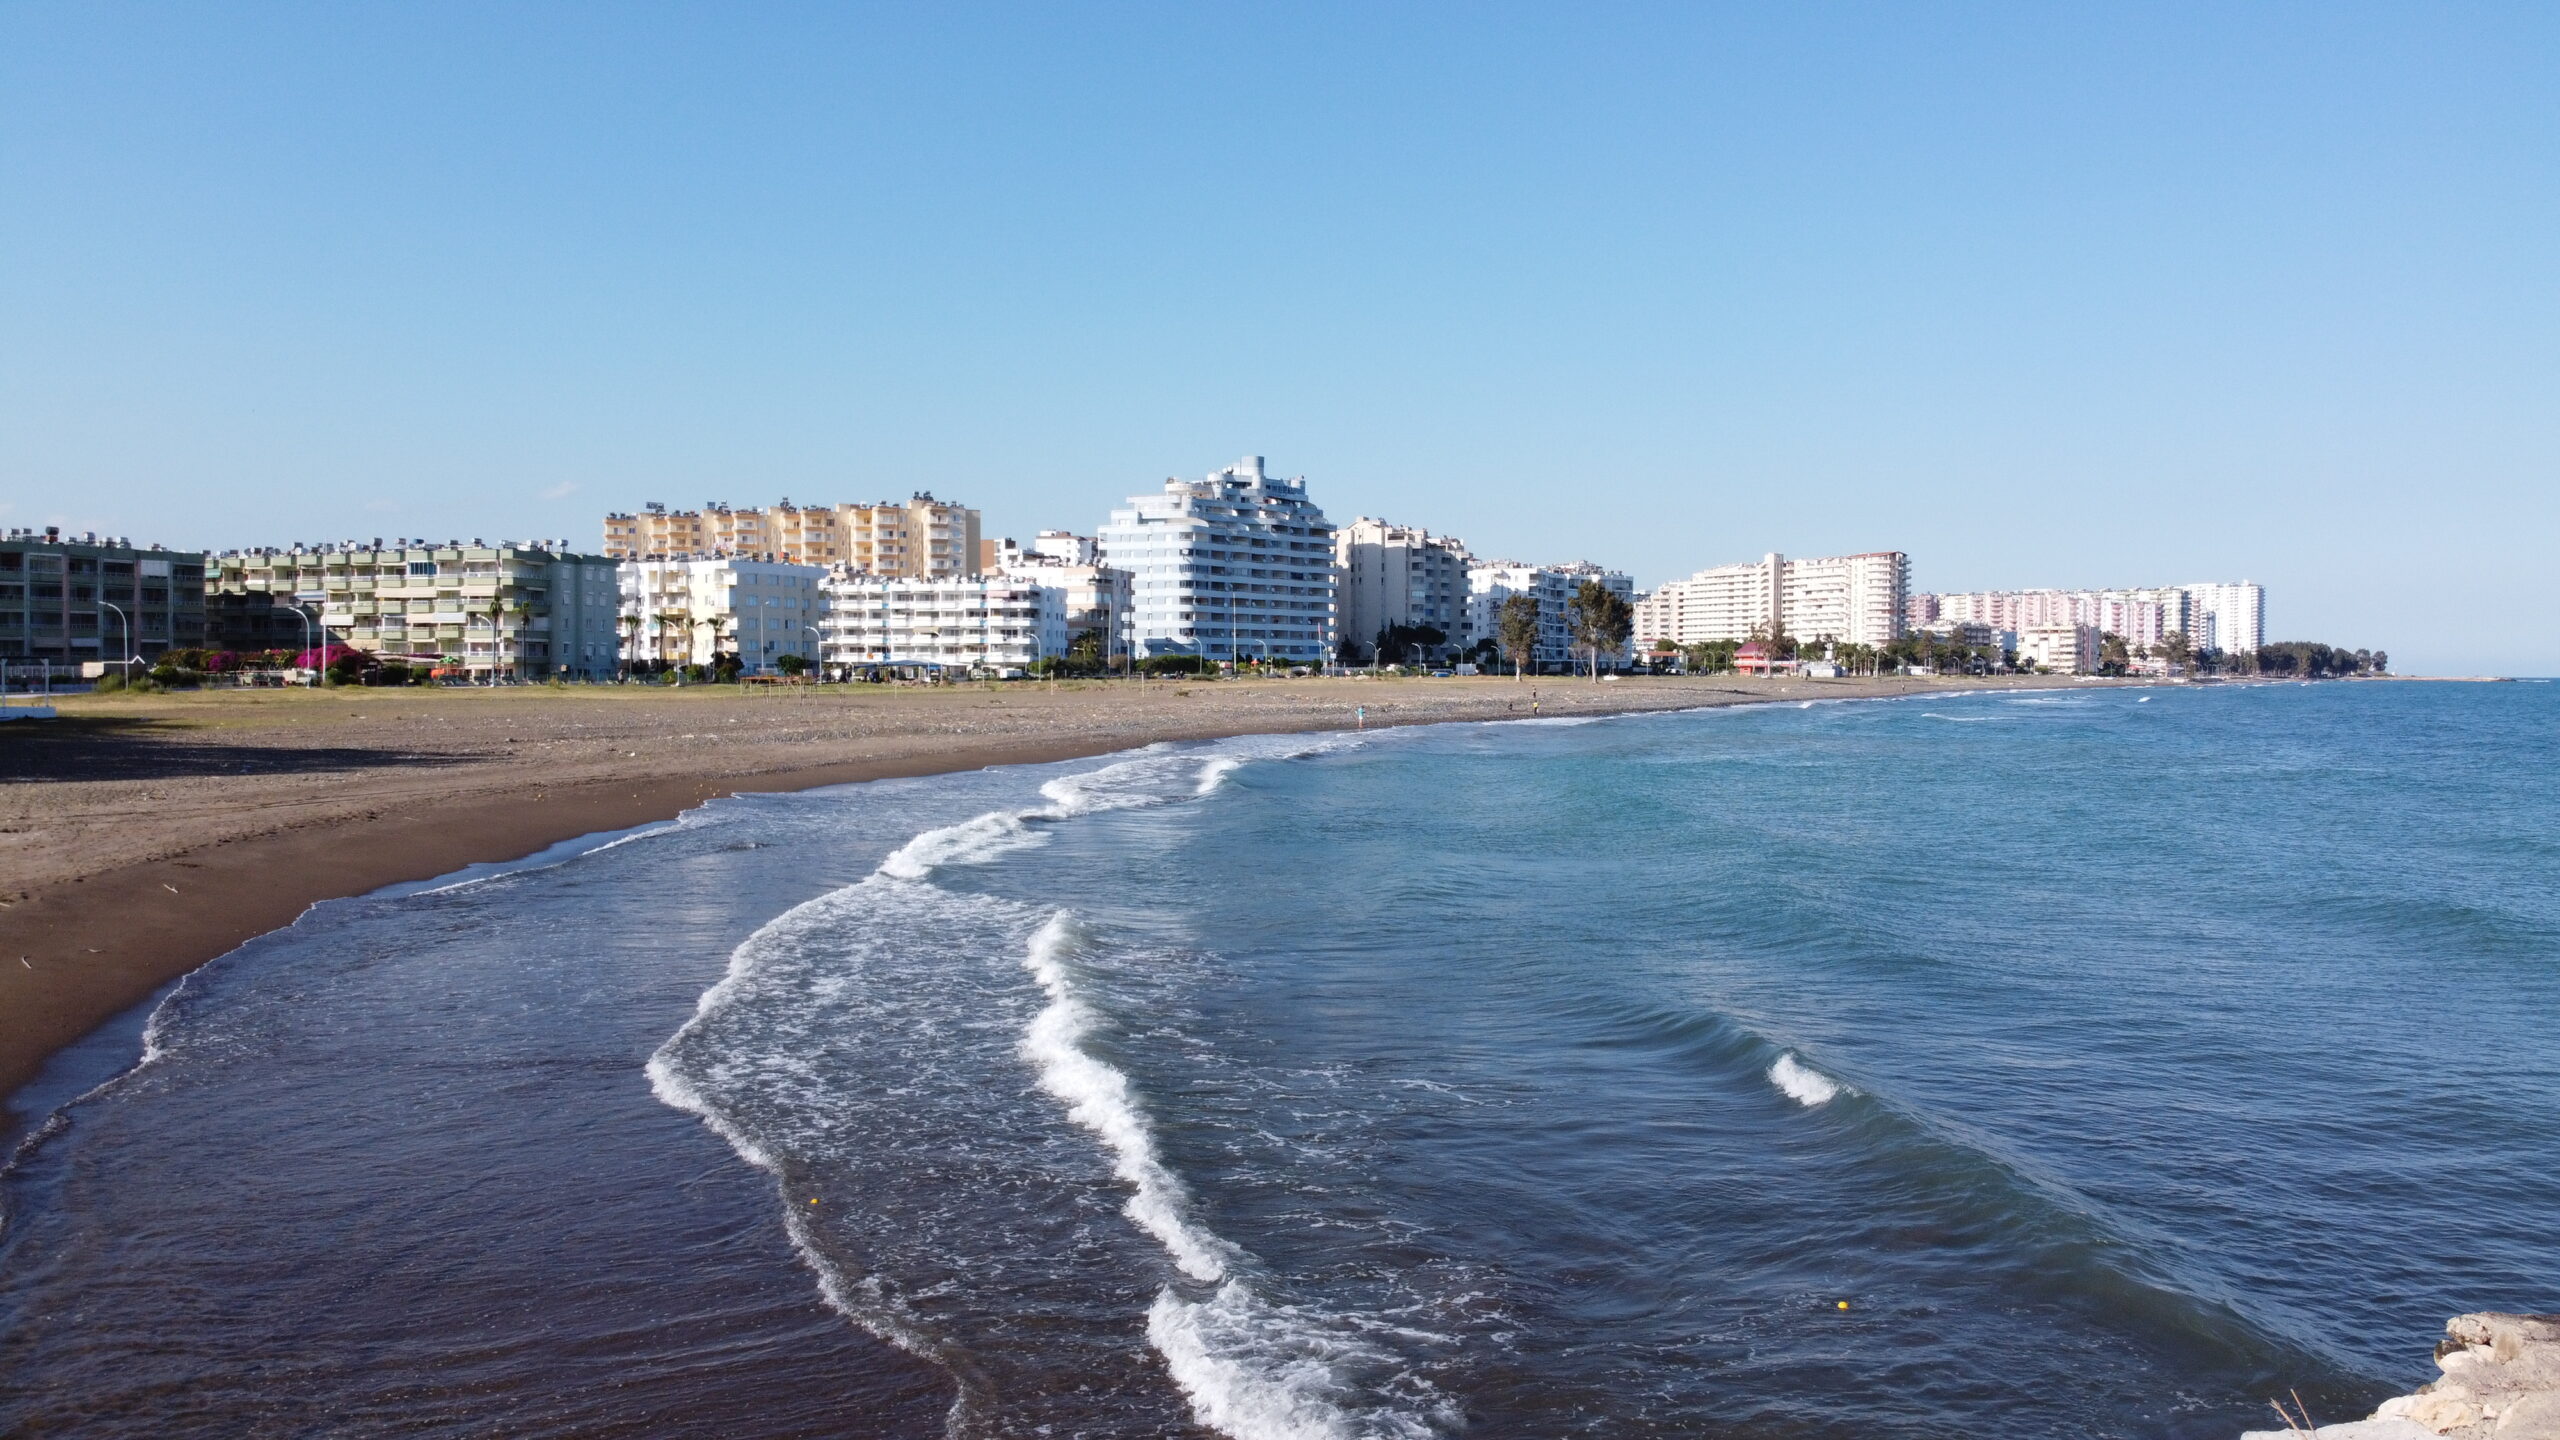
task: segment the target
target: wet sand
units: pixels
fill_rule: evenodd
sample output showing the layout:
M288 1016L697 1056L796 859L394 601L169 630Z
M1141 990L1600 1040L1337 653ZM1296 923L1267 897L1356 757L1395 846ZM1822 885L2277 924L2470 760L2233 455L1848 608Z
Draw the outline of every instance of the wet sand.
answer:
M1157 741L1353 727L1360 706L1370 726L1527 717L1533 689L1540 714L1575 715L2072 682L1911 678L1749 680L1726 676L1619 680L1353 679L823 689L781 692L710 686L278 691L65 698L59 720L0 725L0 1096L16 1091L56 1052L189 970L329 899L526 855L582 835L663 820L725 793L775 791L1108 753Z

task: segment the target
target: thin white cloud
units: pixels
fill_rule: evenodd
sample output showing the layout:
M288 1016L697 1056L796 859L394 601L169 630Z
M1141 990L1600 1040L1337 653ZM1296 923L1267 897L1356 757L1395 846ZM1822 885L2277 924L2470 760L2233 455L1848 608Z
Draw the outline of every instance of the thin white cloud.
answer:
M563 481L540 492L541 499L552 501L564 499L579 488L578 483Z

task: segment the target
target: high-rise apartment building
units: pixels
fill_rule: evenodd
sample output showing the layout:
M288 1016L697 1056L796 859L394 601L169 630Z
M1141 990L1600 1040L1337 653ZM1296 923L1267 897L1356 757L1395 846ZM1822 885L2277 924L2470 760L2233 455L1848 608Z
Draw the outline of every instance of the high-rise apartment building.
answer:
M825 606L826 568L736 557L632 560L620 565L620 622L625 659L709 665L722 653L735 654L746 673L771 673L786 654L814 662L819 656L819 625Z
M1498 640L1502 602L1515 595L1529 595L1538 602L1540 627L1534 666L1569 665L1575 660L1570 603L1584 582L1595 580L1632 604L1635 590L1630 576L1582 561L1541 567L1507 560L1478 560L1468 570L1469 596L1463 638L1467 647ZM1601 656L1603 669L1625 662L1626 654Z
M134 546L130 540L86 534L66 538L56 527L43 530L13 529L0 539L0 659L61 665L95 661L154 660L170 649L204 644L206 568L203 554Z
M1682 645L1747 638L1775 627L1801 641L1885 645L1905 634L1908 607L1908 557L1902 552L1871 552L1849 556L1789 559L1773 552L1757 562L1711 567L1683 580L1669 581L1649 592L1638 614L1638 639Z
M1112 514L1097 536L1101 564L1131 576L1131 651L1139 657L1178 654L1320 663L1329 657L1334 621L1334 529L1306 494L1304 480L1267 476L1262 457L1250 456L1201 480L1168 479L1158 494L1135 496Z
M2188 599L2188 622L2190 643L2199 650L2247 654L2264 646L2264 587L2244 579L2238 582L2200 582L2182 587Z
M1900 552L1874 552L1856 555L1792 560L1783 564L1781 603L1786 632L1802 641L1884 645L1900 638L1909 582L1908 556Z
M1466 647L1471 556L1462 540L1363 516L1335 533L1337 635L1367 652L1390 626L1429 627L1446 636L1444 646L1462 650ZM1387 655L1385 661L1409 660L1411 656Z
M572 553L563 543L486 545L476 541L469 545L414 542L330 545L226 552L216 559L213 587L225 594L263 594L279 608L310 616L328 643L344 644L391 660L455 665L475 675L515 678L610 678L618 669L620 595L616 562L602 556Z
M604 518L605 553L618 559L735 556L825 567L842 564L870 574L942 579L980 573L980 512L919 492L907 501L800 506L784 499L773 507L736 509L715 501L698 510L671 511L654 501L637 513L610 513Z

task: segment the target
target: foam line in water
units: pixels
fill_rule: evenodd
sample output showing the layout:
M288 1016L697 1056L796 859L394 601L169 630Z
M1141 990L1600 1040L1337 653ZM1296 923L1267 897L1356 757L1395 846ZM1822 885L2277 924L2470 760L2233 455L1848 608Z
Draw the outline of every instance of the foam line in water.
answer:
M882 861L879 872L896 879L922 881L942 866L980 864L1047 842L1044 825L1102 811L1157 806L1212 793L1229 774L1254 758L1293 758L1339 747L1320 739L1300 742L1266 756L1222 752L1202 760L1196 753L1146 751L1093 771L1051 778L1039 787L1045 805L991 812L916 835Z
M798 905L767 924L734 949L722 978L698 997L694 1015L651 1055L644 1067L654 1098L671 1108L691 1115L723 1139L742 1160L782 1180L783 1161L697 1087L678 1065L677 1055L689 1036L734 1001L751 980L769 947L780 944L802 919L839 907L865 888L902 883L874 876ZM956 1396L946 1421L946 1434L964 1434L987 1403L964 1366L909 1313L902 1300L870 1277L851 1278L830 1262L797 1205L784 1205L785 1232L796 1254L817 1278L821 1295L829 1306L899 1348L940 1367L956 1381Z
M687 811L671 822L621 831L572 838L515 861L477 863L447 876L384 887L371 895L404 898L447 893L521 875L552 869L579 859L637 841L687 830L705 822L695 818L707 814L704 810Z
M1087 1052L1083 1045L1095 1027L1095 1014L1073 990L1064 957L1074 942L1070 913L1060 910L1031 938L1024 962L1050 1002L1030 1023L1021 1046L1044 1088L1068 1107L1068 1117L1100 1138L1112 1156L1115 1175L1133 1189L1124 1211L1165 1248L1185 1274L1203 1283L1224 1280L1232 1258L1231 1246L1188 1219L1188 1196L1180 1180L1162 1162L1126 1075Z
M1030 1023L1021 1046L1045 1089L1068 1106L1069 1117L1104 1141L1118 1178L1132 1189L1124 1212L1165 1249L1188 1278L1217 1287L1204 1299L1187 1299L1170 1286L1159 1294L1148 1315L1148 1335L1202 1424L1236 1440L1352 1440L1356 1437L1427 1437L1437 1432L1422 1416L1387 1404L1362 1405L1352 1374L1389 1374L1403 1369L1392 1351L1372 1341L1354 1319L1273 1303L1236 1270L1248 1257L1194 1220L1188 1190L1163 1161L1128 1077L1084 1048L1097 1016L1075 991L1069 957L1077 941L1071 913L1059 910L1032 936L1023 961L1051 1002ZM1418 1380L1404 1387L1416 1401L1436 1399ZM1417 1410L1447 1409L1424 1402Z
M1204 1300L1186 1300L1169 1288L1159 1293L1148 1314L1148 1335L1203 1424L1237 1440L1419 1440L1440 1432L1427 1414L1449 1410L1445 1404L1424 1404L1416 1414L1389 1406L1361 1406L1344 1376L1347 1370L1393 1364L1393 1357L1330 1317L1314 1316L1264 1300L1244 1280L1230 1280ZM1457 1417L1442 1412L1435 1418L1451 1424Z
M1855 1094L1855 1090L1799 1062L1792 1051L1783 1052L1767 1072L1768 1077L1778 1089L1807 1108L1819 1107L1845 1092Z

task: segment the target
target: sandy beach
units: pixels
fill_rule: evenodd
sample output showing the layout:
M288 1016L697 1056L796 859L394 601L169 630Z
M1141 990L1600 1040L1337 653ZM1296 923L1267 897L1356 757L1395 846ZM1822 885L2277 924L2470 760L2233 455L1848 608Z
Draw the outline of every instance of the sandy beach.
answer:
M1099 754L1162 741L1353 727L1358 707L1372 726L1512 717L1567 715L2057 683L2048 679L1745 679L1726 676L1524 683L1489 678L1029 684L754 692L719 686L273 691L67 698L58 720L0 726L0 1095L15 1091L54 1053L172 979L324 900L530 854L568 838L665 819L715 797Z

